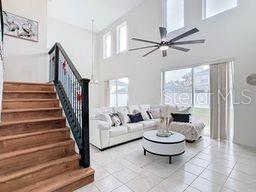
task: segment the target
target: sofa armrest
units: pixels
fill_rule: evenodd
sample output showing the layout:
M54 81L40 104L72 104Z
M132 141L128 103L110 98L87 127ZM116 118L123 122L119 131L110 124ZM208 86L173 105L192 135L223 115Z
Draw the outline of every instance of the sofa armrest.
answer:
M110 130L111 128L111 124L110 124L106 121L99 120L93 119L91 119L91 126L95 129L96 128L102 130Z

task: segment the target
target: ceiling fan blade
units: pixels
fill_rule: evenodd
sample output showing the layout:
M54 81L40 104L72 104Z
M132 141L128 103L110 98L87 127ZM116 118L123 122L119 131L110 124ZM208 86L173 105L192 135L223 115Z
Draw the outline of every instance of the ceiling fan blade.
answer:
M161 38L162 41L166 41L167 31L168 30L164 27L160 27L159 29Z
M151 51L144 55L142 56L145 57L149 55L159 49L158 47L155 49L154 49Z
M162 51L163 58L164 57L168 56L167 55L167 51L166 50Z
M177 50L187 52L191 50L186 48L175 46L171 46L169 47Z
M170 43L175 42L181 39L191 35L200 31L196 28L195 28L182 34L176 37L169 41Z
M156 47L159 47L156 45L152 46L141 47L132 49L129 49L129 51L134 51L144 49Z
M132 40L137 41L149 43L160 45L158 44L160 43L156 42L147 40L135 38L132 38Z
M198 44L205 43L205 40L201 39L203 40L198 40L184 41L171 43L171 45L178 45L193 44Z

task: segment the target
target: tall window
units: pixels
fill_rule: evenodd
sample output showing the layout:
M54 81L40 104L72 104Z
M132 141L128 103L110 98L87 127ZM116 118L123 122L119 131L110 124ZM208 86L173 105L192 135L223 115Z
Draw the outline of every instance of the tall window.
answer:
M168 32L171 32L184 27L184 0L164 0L164 22L167 28Z
M203 0L203 19L206 19L210 17L214 16L218 14L226 11L233 8L237 7L237 0Z
M120 106L126 106L128 103L128 89L129 79L127 78L120 78L122 79L110 80L109 83L109 104L111 107Z
M111 57L112 47L112 39L111 32L106 33L103 37L103 57L104 59L107 58Z
M164 104L176 105L181 106L192 106L192 110L193 116L204 121L208 128L206 130L206 134L209 134L210 120L210 80L209 65L204 65L206 66L201 66L197 67L178 70L164 72L163 79L163 100Z
M124 23L117 27L117 53L119 53L123 52L127 50L127 45L128 43L127 38L128 40L127 35L128 35L127 32L127 24L125 21Z

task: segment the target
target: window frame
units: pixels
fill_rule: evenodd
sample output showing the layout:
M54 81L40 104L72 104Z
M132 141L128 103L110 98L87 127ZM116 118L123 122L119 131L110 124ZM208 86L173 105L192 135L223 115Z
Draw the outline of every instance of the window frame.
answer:
M202 0L202 20L206 20L208 19L224 13L227 11L237 8L239 5L239 0L236 0L236 6L234 7L229 8L223 11L211 16L207 17L207 0Z
M169 0L162 0L162 26L166 27L167 28L167 32L168 34L179 30L185 28L186 24L185 26L185 0L182 0L184 5L183 6L183 26L179 28L172 30L168 30L168 21L167 14L168 16L167 7L167 1Z
M127 21L126 21L122 23L116 27L116 50L117 54L125 52L128 50L128 28ZM120 48L121 47L120 44L121 43L120 36L120 29L125 26L126 26L126 49L121 51Z
M127 106L129 102L129 78L127 77L121 77L123 78L112 79L108 80L108 84L109 88L110 91L110 81L115 81L116 94L115 95L116 101L115 106L111 106L111 101L110 103L111 99L111 93L109 92L108 95L109 93L108 97L109 99L108 103L109 101L109 106L112 107L121 107L123 106L119 105L118 99L118 95L119 95L117 92L118 88L118 84L117 82L121 79L126 79L124 78L128 79L128 86L127 90L128 88L127 95L127 102L125 106Z
M103 59L106 59L111 57L112 55L112 33L113 32L109 31L103 35ZM107 37L110 36L110 54L111 55L107 56Z
M162 79L161 82L161 104L166 104L165 101L165 96L164 92L165 88L166 72L173 71L181 70L186 69L191 69L192 79L191 78L192 86L191 84L192 94L192 99L191 97L192 102L191 107L194 107L195 105L195 92L194 94L195 87L194 80L195 76L194 72L195 68L202 66L209 66L209 68L211 64L203 64L199 65L193 65L189 67L185 67L169 69L162 71L161 74Z

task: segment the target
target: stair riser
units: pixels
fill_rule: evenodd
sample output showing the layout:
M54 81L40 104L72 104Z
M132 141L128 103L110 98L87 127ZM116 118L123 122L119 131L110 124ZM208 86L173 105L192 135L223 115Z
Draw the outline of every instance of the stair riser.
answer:
M52 110L40 111L22 112L17 112L3 113L2 116L2 120L5 122L19 120L28 120L44 118L61 117L62 115L62 110L60 109L56 110Z
M59 101L57 100L53 100L55 101L3 101L3 109L23 109L40 108L46 108L59 107Z
M16 84L4 83L4 91L54 91L54 86L52 85L36 85L24 84L20 83L22 84Z
M79 161L80 160L76 159L69 162L60 163L60 164L48 167L36 172L30 174L25 176L10 180L4 183L0 184L0 191L11 192L11 191L15 191L22 188L35 183L63 173L67 171L71 171L76 169L79 168Z
M2 160L0 160L0 174L12 173L13 172L36 165L38 165L49 161L54 160L75 154L75 148L74 144L69 144L69 145L42 150L17 156L12 157Z
M3 95L3 99L56 99L56 93L4 93Z
M82 188L82 187L94 182L94 175L90 175L92 176L88 176L85 178L83 178L73 183L59 189L54 191L55 192L69 192L74 191L78 189Z
M29 133L37 131L42 131L52 129L61 128L66 127L66 123L65 119L61 119L63 120L42 121L30 123L24 123L9 125L0 126L0 136L14 135L21 134Z
M70 131L67 129L68 130L55 132L31 136L24 137L15 139L11 139L0 141L0 151L3 153L7 152L20 150L35 147L50 144L57 142L60 142L66 140L70 138Z

